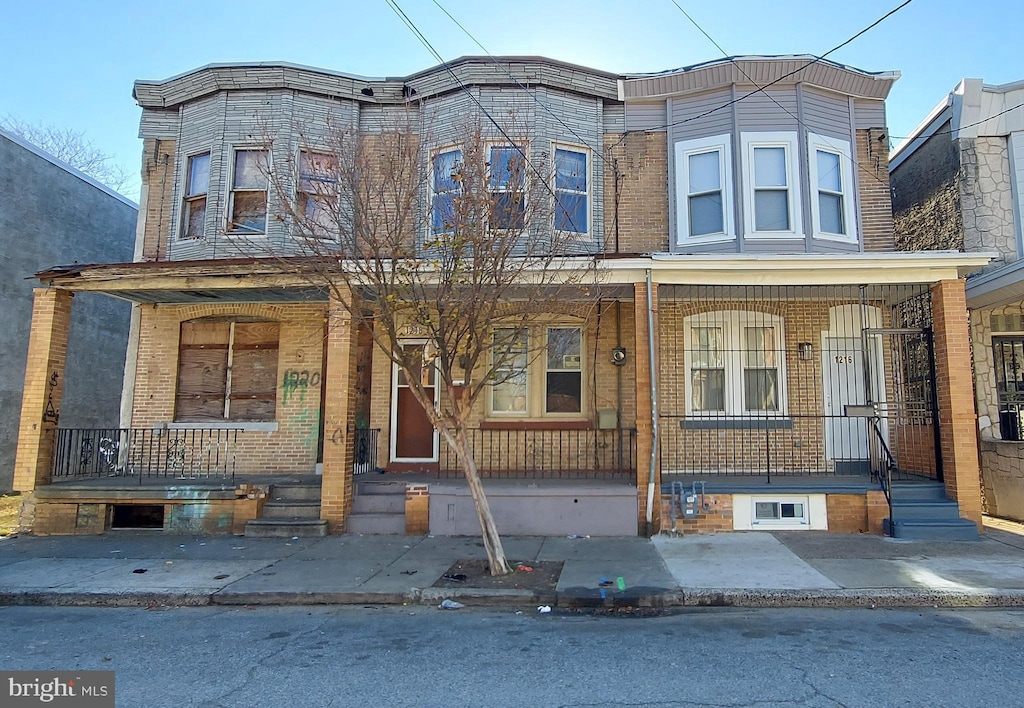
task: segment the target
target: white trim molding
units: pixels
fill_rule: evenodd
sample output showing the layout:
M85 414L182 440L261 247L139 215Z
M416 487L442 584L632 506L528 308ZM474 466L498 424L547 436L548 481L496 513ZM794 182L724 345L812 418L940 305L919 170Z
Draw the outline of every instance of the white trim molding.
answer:
M850 142L842 139L808 133L807 138L808 144L809 186L812 220L812 234L813 238L846 243L857 243L859 239L855 198L853 160ZM842 216L844 233L825 232L821 225L820 194L823 190L818 178L827 176L819 175L817 155L818 151L837 156L840 186L838 191L824 189L827 193L837 196L842 200Z
M676 245L699 244L736 240L734 209L731 143L732 139L731 133L703 138L676 142L674 146L674 153L676 212ZM698 235L690 235L689 199L691 195L690 181L689 158L697 155L717 153L719 168L719 191L721 196L722 220L722 231ZM705 196L713 192L704 191L700 195Z

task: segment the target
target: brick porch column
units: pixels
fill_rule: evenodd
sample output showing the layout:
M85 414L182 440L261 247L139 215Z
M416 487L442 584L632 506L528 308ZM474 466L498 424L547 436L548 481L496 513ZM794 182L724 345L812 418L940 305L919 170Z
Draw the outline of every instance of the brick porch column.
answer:
M653 446L651 380L650 353L649 349L646 283L634 283L634 297L636 396L637 466L638 526L642 535L651 536L660 530L661 515L660 462L655 467L655 495L652 512L652 522L648 528L646 520L651 451ZM657 284L652 286L652 300L654 315L655 351L657 360L658 345L657 340L658 317Z
M976 522L982 531L981 493L973 380L964 280L942 280L932 286L932 302L937 398L944 479L947 493L958 502L961 516Z
M29 340L13 484L14 489L24 494L20 524L23 529L30 529L33 522L33 490L50 482L53 447L63 388L73 292L54 288L36 288Z
M326 369L324 376L325 393L324 416L325 443L323 452L321 518L328 521L331 533L343 533L346 518L350 510L353 491L353 438L355 407L356 346L356 327L344 306L332 296L328 311L328 321Z

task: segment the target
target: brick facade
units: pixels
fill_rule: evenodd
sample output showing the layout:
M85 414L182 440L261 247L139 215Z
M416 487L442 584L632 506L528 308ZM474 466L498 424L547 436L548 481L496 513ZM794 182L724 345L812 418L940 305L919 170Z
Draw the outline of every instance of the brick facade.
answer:
M856 131L856 162L855 168L860 201L861 235L865 251L891 252L895 249L892 206L888 165L887 131L882 128Z
M982 531L981 492L977 432L973 399L973 378L964 280L944 280L934 285L932 291L936 378L940 424L942 463L946 488L950 497L958 502L961 516L976 522Z
M182 322L200 318L259 318L280 322L280 332L277 368L278 383L275 410L276 430L241 430L238 434L235 474L313 474L317 459L321 388L323 384L322 355L325 306L321 304L274 305L273 304L155 305L141 307L138 359L131 426L135 428L151 428L174 423L179 349L178 344ZM223 425L211 421L209 427L238 427L234 422L224 421ZM290 372L308 372L309 376L300 376L301 385L292 385L296 378Z

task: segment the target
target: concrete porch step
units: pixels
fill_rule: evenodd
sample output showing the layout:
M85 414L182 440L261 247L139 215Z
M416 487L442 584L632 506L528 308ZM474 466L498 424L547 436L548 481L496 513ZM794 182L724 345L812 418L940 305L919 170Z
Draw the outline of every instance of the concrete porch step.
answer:
M263 506L261 518L268 519L319 519L320 513L320 501L275 501L267 501Z
M897 520L894 525L887 517L883 522L885 534L895 538L913 540L964 541L978 541L980 538L976 523L966 519L946 520Z
M318 484L314 485L310 484L274 484L271 488L269 498L272 502L285 501L312 501L319 502L321 498L321 486Z
M307 537L327 537L328 527L326 520L297 518L289 519L274 519L260 518L248 521L245 528L245 535L251 537L278 538Z
M347 518L346 527L347 533L358 534L372 534L405 535L405 514L379 513L362 513L360 514L352 514Z
M405 495L406 482L402 481L366 480L361 480L356 483L356 495Z
M405 504L404 492L402 495L392 493L382 494L369 494L361 493L354 496L352 502L352 514L375 513L383 513L404 514Z
M893 517L899 520L930 520L934 521L949 520L956 520L960 519L958 503L948 500L894 500L892 506Z
M943 501L947 500L945 485L940 482L923 481L925 482L893 482L890 492L891 498L895 501L912 500L919 501L932 500Z

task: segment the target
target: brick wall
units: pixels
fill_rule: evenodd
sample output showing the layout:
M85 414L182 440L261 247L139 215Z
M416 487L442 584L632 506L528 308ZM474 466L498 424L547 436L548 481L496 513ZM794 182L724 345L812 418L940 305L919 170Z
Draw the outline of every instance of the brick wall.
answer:
M668 192L668 164L666 136L664 132L644 132L625 135L612 133L604 136L605 156L605 186L604 209L606 217L605 252L615 252L615 197L613 165L616 161L620 175L619 217L619 252L629 254L664 252L669 249Z
M944 477L947 493L959 503L961 517L975 521L981 531L981 491L976 421L975 416L970 344L964 280L944 280L935 284L932 289L933 325L940 432Z
M176 140L148 138L143 143L142 184L147 193L143 205L144 210L143 261L166 260L172 231L173 216L175 212L175 180L177 176L177 145Z
M142 306L141 313L138 365L131 427L147 428L173 422L180 327L183 321L203 317L256 317L279 321L281 326L278 356L276 418L278 429L272 432L243 431L239 433L236 457L236 474L259 474L263 473L310 474L315 471L317 453L320 400L320 387L323 383L322 356L325 304L276 305L260 304ZM297 387L284 385L288 372L310 372L309 385ZM318 374L319 383L314 387L312 373Z
M425 535L429 533L429 489L427 484L407 484L405 494L405 522L407 535Z
M733 517L733 498L731 494L708 494L703 497L704 507L700 509L699 515L692 519L676 518L674 524L671 521L671 508L672 500L671 495L661 495L661 517L663 521L662 529L685 534L694 533L709 533L733 531L734 522Z
M892 252L895 247L893 232L893 217L888 168L888 153L887 132L881 129L856 130L856 168L861 209L862 238L865 251Z

